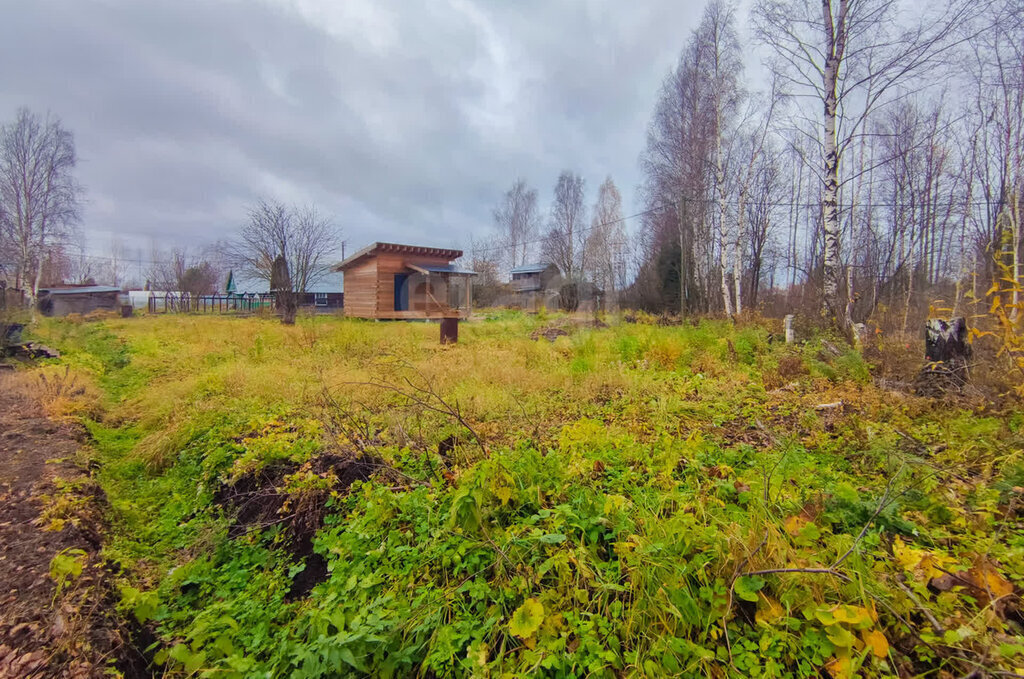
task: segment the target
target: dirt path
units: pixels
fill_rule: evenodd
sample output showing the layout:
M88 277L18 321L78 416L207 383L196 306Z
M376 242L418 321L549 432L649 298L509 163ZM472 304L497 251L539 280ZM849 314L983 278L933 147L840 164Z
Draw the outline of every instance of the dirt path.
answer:
M101 489L72 461L84 434L75 425L49 420L35 403L13 387L11 378L0 376L0 677L99 677L116 662L127 675L137 674L125 667L125 636L113 612L114 600L106 572L98 557L104 498ZM80 576L68 578L60 593L50 572L52 558L61 552L83 567Z

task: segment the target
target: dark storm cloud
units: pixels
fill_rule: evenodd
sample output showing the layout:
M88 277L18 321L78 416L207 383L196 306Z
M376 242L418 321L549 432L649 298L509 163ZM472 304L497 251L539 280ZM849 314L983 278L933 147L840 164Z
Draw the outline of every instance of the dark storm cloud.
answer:
M465 0L427 3L313 0L265 2L182 0L40 1L10 4L0 25L0 119L10 119L19 105L54 113L75 133L81 160L79 176L88 189L84 225L98 251L113 232L138 245L154 238L167 245L199 244L225 237L244 217L244 206L259 196L314 203L341 223L354 247L378 238L440 245L463 244L490 229L492 206L515 177L522 175L547 198L559 170L570 167L587 177L591 196L606 173L614 176L628 200L637 181L636 162L658 86L696 20L701 6L677 2L472 2Z

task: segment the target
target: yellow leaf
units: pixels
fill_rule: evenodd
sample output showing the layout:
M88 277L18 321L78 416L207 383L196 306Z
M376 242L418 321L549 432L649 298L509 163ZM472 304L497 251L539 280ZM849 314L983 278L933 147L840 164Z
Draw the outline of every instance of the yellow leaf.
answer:
M761 592L761 602L755 615L755 620L759 623L769 625L781 618L786 614L785 610L777 601Z
M984 589L991 593L993 600L1012 594L1014 590L1014 586L1000 574L988 560L983 558L978 558L972 568L968 571L969 577L979 588Z
M893 553L898 563L906 570L913 570L920 562L926 553L924 550L916 549L905 544L899 536L894 538L893 549Z
M529 598L514 612L509 623L509 630L511 634L525 639L533 636L539 628L544 619L545 613L543 605L534 598Z
M794 515L787 518L784 523L784 528L786 532L793 536L797 536L800 532L809 522L806 518L798 515Z
M871 622L871 616L869 611L863 607L846 605L841 605L833 609L833 616L837 622L846 623L852 626L856 626Z
M505 473L493 476L490 482L489 487L493 495L501 501L502 505L506 505L512 497L513 489L510 484L510 480Z
M884 634L877 630L864 630L860 633L865 644L877 658L887 658L889 650L889 644Z
M511 498L512 493L512 489L507 486L499 486L493 490L495 496L501 501L502 505L506 505Z
M542 635L554 637L565 625L565 619L563 613L557 613L552 615L547 616L541 626L541 631Z
M954 562L947 556L916 548L907 545L897 536L894 541L893 552L899 564L908 572L914 575L915 579L922 582L928 581L932 578L941 576L943 572L941 568Z
M842 655L831 659L826 665L826 670L833 679L846 679L852 676L852 670L850 657L846 655Z

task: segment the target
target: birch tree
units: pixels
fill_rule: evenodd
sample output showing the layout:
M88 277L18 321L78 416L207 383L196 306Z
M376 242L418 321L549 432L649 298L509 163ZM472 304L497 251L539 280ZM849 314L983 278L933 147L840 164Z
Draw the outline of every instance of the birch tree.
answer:
M804 136L820 143L820 167L823 250L823 311L838 324L846 327L850 321L843 310L840 289L842 274L839 191L843 156L863 130L871 112L897 99L897 90L926 69L940 67L942 59L964 34L958 32L984 3L959 0L914 8L918 19L911 24L902 24L898 0L758 0L752 14L759 39L773 50L772 69L791 92L816 102L819 110L814 120L803 110L797 116L818 126L819 133L803 127Z
M501 202L493 213L495 224L499 233L500 244L508 254L510 269L528 263L531 253L530 245L535 241L538 234L541 220L538 206L537 191L528 187L524 179L519 178L515 181L510 189L505 193Z
M567 170L561 173L556 184L550 215L550 228L545 244L549 260L556 265L567 280L575 283L586 268L586 241L587 235L584 196L585 183L581 176Z
M29 287L32 299L37 295L46 255L49 250L68 240L79 217L81 189L73 174L77 161L73 136L58 119L48 115L44 117L23 108L18 111L14 122L0 127L0 228L7 245L3 248L13 260L15 287Z
M705 8L701 23L694 36L699 54L698 76L703 84L709 109L707 113L710 121L711 167L717 212L720 279L724 308L727 315L733 315L734 309L728 278L730 271L730 251L736 257L734 244L739 240L731 236L728 203L728 184L726 174L726 136L733 128L737 111L743 96L742 83L742 63L738 37L735 30L735 12L732 6L721 0L711 0ZM736 304L738 313L741 300L737 297ZM737 282L736 291L740 289Z
M592 221L586 244L588 251L588 274L592 282L605 292L605 297L611 305L616 304L616 292L622 285L625 277L627 238L623 219L621 194L610 176L600 186L593 210Z

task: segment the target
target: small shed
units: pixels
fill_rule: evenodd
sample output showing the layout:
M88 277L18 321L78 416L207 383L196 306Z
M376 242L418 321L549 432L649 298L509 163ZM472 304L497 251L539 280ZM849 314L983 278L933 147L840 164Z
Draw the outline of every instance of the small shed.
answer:
M57 286L39 289L36 306L44 316L63 316L73 313L85 314L97 310L106 310L115 311L119 309L119 301L120 289L112 286L88 285L72 286Z
M344 272L344 307L346 316L380 319L468 318L471 307L471 281L476 272L461 269L452 263L464 254L459 250L390 243L376 242L360 250L335 266L334 270Z
M515 297L516 305L528 310L535 311L542 305L546 305L553 302L557 294L561 279L558 267L551 263L540 262L518 266L511 270L511 282Z

